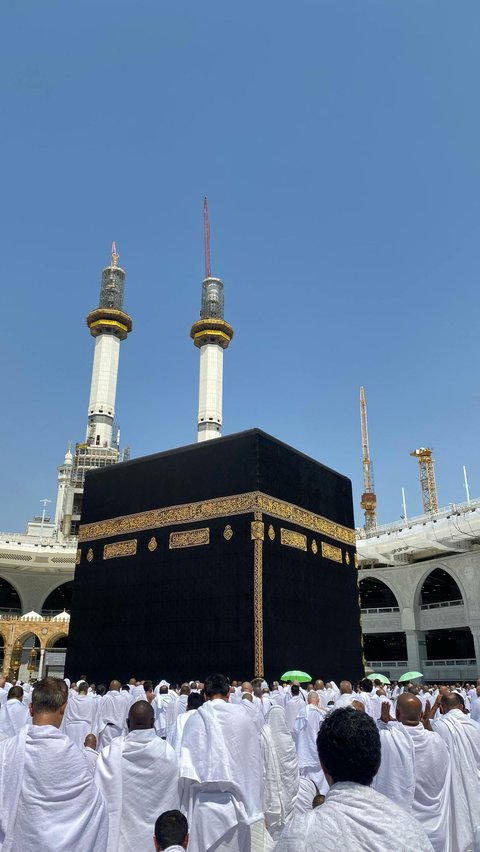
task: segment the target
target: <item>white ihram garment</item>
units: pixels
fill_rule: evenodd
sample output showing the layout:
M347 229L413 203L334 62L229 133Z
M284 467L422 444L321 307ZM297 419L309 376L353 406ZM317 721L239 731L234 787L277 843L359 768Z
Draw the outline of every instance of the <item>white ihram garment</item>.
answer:
M22 727L31 723L31 717L28 708L19 699L9 699L0 709L0 731L8 737L14 736L19 732Z
M130 705L128 693L113 690L108 692L102 699L98 708L95 725L98 733L98 746L100 750L110 743L112 739L119 736L124 733L128 711Z
M93 776L95 772L98 755L97 751L89 747L84 747L82 750L88 766Z
M94 732L97 709L96 698L91 694L83 695L70 692L62 724L62 731L81 749L83 749L85 739L88 734Z
M262 727L261 734L261 746L263 759L264 779L263 807L267 829L274 840L278 839L293 809L299 791L299 775L298 760L293 740L287 726L283 708L273 707L269 714L269 722Z
M314 782L321 794L325 795L328 791L328 785L319 761L316 744L319 728L325 717L324 713L315 705L307 705L298 715L294 724L294 736L298 757L298 761L301 775L310 779Z
M85 852L102 852L107 849L108 827L108 815L103 797L95 786L83 755L71 740L54 727L33 725L22 729L19 734L0 744L0 852L71 852L76 849Z
M297 816L287 825L279 842L275 847L275 852L347 852L385 852L390 849L399 852L432 852L433 848L422 827L417 820L389 799L370 787L350 782L338 782L331 787L323 805L308 813Z
M448 852L450 831L450 759L447 748L439 735L424 728L422 724L407 726L395 722L382 726L380 731L382 754L381 766L372 786L394 800L406 810L411 811L424 828L436 852Z
M186 695L181 695L166 705L165 719L166 727L166 739L173 748L176 735L176 725L178 717L186 712L188 696Z
M478 746L480 727L472 721L460 710L455 709L440 717L439 721L431 721L432 728L441 736L449 751L451 764L451 775L450 794L452 851L457 852L469 852L474 848L474 836L480 829L480 787L479 776L480 758Z
M289 731L293 734L296 718L301 711L306 707L306 703L302 696L297 696L292 698L285 704L285 711L287 724Z
M109 819L109 834L107 852L136 852L153 848L153 832L156 818L166 810L179 809L178 782L178 762L174 751L165 741L158 737L153 729L136 730L115 739L99 754L95 774L95 783L102 793L107 804Z
M214 849L223 852L250 852L253 824L259 821L263 824L263 782L260 744L257 728L241 707L218 698L206 702L185 725L182 742L180 766L180 782L182 797L182 807L187 816L190 832L189 852L209 852Z
M155 728L159 737L166 737L166 715L167 707L173 702L175 702L179 699L170 692L169 693L159 694L152 703L152 706L154 710L155 720Z

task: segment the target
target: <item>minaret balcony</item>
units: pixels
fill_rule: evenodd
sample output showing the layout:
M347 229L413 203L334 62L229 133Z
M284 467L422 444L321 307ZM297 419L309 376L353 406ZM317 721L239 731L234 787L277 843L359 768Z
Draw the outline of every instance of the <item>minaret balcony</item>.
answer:
M132 319L126 312L112 308L100 307L92 311L87 317L87 324L93 337L106 333L113 334L120 338L120 340L124 340L133 327Z
M233 329L225 320L217 318L205 318L199 320L193 324L190 333L195 345L199 348L209 343L220 345L223 349L227 349L233 337L234 332Z

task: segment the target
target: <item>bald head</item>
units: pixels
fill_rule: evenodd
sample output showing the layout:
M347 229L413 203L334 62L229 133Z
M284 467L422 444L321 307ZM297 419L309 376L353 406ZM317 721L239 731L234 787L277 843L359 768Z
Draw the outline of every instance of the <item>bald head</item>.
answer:
M307 703L311 705L318 706L320 702L319 696L318 695L316 691L312 691L308 693Z
M189 695L191 690L189 684L185 682L181 685L180 690L180 695Z
M248 692L244 692L242 696L242 700L246 700L252 702L253 704L253 695L250 693Z
M243 694L247 692L251 694L253 694L253 687L251 683L252 682L243 682L241 686L241 690Z
M415 725L419 723L422 713L422 704L419 698L412 694L408 693L403 693L397 698L396 713L397 720L403 724L408 725Z
M342 695L347 694L352 694L353 690L352 683L347 680L341 680L339 688L340 688L340 692Z
M448 713L449 711L457 709L464 710L464 702L461 696L455 692L451 692L453 693L443 695L441 700L440 705L444 714Z
M319 679L315 681L315 690L323 690L325 687L323 680Z
M110 691L120 691L121 687L121 683L117 680L112 680L109 687Z
M127 720L127 724L129 731L140 730L147 730L154 727L154 712L152 706L148 701L141 700L132 704L129 710L129 714Z
M97 744L97 740L95 735L91 733L86 736L84 743L84 747L89 748L93 750L96 750Z

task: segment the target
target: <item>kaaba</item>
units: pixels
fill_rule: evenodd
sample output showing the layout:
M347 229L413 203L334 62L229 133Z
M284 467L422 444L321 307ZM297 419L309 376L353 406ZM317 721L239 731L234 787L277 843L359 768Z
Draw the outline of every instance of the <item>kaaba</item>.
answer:
M363 671L351 481L256 428L248 431L109 466L86 474L65 674L76 679L82 671L95 683L117 679L162 677L174 682L203 677L210 671L220 671L238 680L261 676L274 681L289 669L300 669L325 680L358 679Z

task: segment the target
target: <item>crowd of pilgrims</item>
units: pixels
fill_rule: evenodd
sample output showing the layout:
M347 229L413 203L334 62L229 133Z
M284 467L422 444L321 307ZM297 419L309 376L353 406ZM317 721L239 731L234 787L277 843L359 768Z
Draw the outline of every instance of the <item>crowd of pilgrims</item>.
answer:
M204 680L177 685L132 679L124 685L114 680L107 686L90 684L84 675L75 683L48 676L34 685L0 682L0 851L5 852L119 852L187 849L192 852L294 852L330 850L480 852L480 683L451 686L388 685L366 679L353 687L349 681L304 683L229 682L222 674L212 674Z

